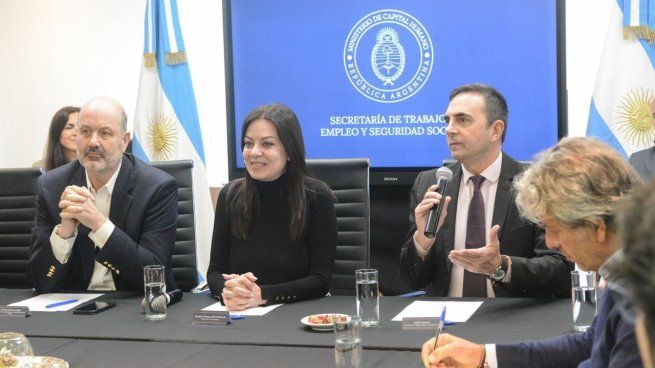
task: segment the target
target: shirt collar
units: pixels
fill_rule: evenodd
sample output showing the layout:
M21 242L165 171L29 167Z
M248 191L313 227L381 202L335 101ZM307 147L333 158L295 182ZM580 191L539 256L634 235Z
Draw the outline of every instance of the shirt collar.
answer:
M106 187L110 196L112 195L113 191L117 178L119 172L122 165L122 161L121 159L117 168L109 180L102 188ZM94 190L89 178L88 173L85 168L85 170L86 184L88 189L93 193L95 192L96 193L102 189L101 187L98 191Z
M608 285L613 284L617 282L619 278L615 271L621 267L623 260L623 249L619 249L606 260L598 269L598 273L604 278Z
M495 161L484 170L480 175L484 177L486 181L487 181L493 184L497 182L500 176L502 164L502 152L499 152L499 154ZM467 183L470 177L475 176L462 165L464 183Z
M624 257L622 248L613 253L598 269L598 272L603 278L607 284L607 288L616 292L624 296L630 295L630 285L626 282L625 277L621 277L621 269L623 266L623 261Z

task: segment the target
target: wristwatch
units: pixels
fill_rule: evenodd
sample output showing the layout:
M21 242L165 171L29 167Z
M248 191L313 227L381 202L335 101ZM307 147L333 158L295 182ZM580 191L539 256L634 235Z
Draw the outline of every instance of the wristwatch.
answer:
M508 266L507 256L501 256L501 265L496 269L489 275L487 277L494 282L501 282L502 280L506 275L507 270Z

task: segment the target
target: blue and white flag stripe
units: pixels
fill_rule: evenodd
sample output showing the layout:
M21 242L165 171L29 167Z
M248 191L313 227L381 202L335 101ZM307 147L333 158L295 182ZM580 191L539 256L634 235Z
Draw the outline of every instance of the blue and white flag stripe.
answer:
M611 129L607 125L605 121L599 113L596 108L594 101L592 101L589 113L589 121L586 135L589 136L598 138L607 143L621 153L624 157L628 156L620 142L616 137Z
M621 7L623 16L624 36L627 39L646 39L651 43L655 43L655 0L617 0L619 7Z
M639 150L652 146L655 130L650 118L640 113L639 109L650 109L650 104L655 92L655 47L645 39L625 39L624 27L643 26L647 23L650 3L645 0L617 0L610 22L590 108L587 136L595 136L611 144L626 157Z
M194 161L193 176L194 212L196 235L196 250L199 278L203 280L208 266L214 215L206 176L205 155L201 129L189 67L185 57L170 64L168 56L184 54L184 44L180 24L178 17L176 0L149 0L146 7L144 56L146 60L142 67L135 117L133 151L139 157L148 161L190 159ZM153 67L147 64L150 49L154 52ZM155 132L159 133L158 140L154 140ZM147 42L154 42L151 49ZM154 22L149 27L148 21Z
M154 10L152 7L151 1L149 0L146 4L146 12L144 26L144 54L154 54L155 50L156 41L155 37L157 32L154 32L154 22L156 18L154 15Z
M162 6L160 6L159 16L165 19L165 27L162 27L160 34L163 36L162 43L165 53L173 53L181 51L184 51L184 46L180 28L176 0L163 0Z

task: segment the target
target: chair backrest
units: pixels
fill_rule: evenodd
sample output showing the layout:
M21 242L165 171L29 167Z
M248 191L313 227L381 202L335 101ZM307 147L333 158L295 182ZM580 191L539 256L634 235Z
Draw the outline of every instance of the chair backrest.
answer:
M311 176L324 182L331 188L337 199L335 206L337 218L338 239L334 269L329 293L337 295L351 295L355 293L355 269L369 268L370 260L370 209L369 186L369 169L370 163L368 159L308 159L306 161Z
M195 233L195 224L193 200L193 181L192 176L193 164L193 160L178 160L174 161L151 162L150 164L174 177L178 183L178 210L177 227L174 251L172 258L172 268L176 283L178 288L183 291L189 291L198 284L196 252Z
M31 231L34 225L36 202L36 184L38 177L42 174L42 170L38 168L14 168L10 169L0 169L0 288L29 288L34 287L29 277L27 269L31 244Z

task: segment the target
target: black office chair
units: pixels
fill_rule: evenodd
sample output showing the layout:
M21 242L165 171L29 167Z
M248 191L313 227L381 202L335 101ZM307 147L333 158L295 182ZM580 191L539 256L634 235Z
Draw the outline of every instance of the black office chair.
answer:
M195 227L193 197L193 181L192 177L193 161L189 160L172 161L152 162L150 164L174 177L178 183L178 212L177 227L174 251L172 258L172 268L176 283L178 288L183 291L189 291L196 286L198 282L195 237Z
M34 226L36 199L36 184L38 177L42 174L42 170L38 168L14 168L10 169L0 169L0 288L32 288L33 286L27 270L31 240L31 231Z
M331 282L330 293L334 295L353 295L355 291L355 269L369 268L370 260L370 210L369 187L369 167L370 163L368 159L307 159L307 165L311 176L323 181L330 186L337 199L335 206L337 218L338 239L334 269Z

